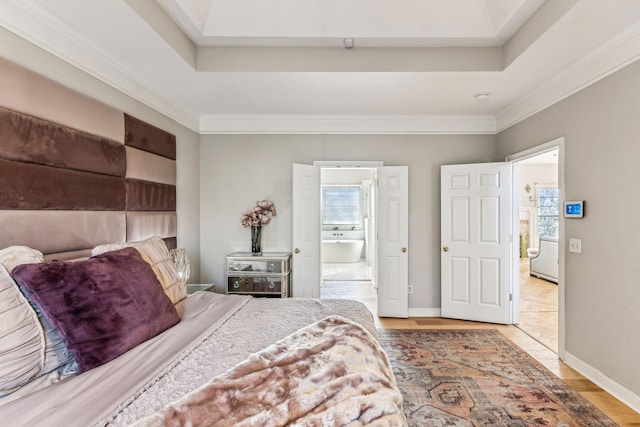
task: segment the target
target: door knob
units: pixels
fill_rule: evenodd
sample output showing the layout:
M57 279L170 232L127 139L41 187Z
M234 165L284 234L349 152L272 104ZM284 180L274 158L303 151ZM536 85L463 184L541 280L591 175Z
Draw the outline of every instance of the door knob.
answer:
M294 249L294 253L300 253L300 249L296 248Z
M450 249L446 246L444 246L443 249L444 252L448 252L449 250Z
M405 247L404 247L400 250L404 253L408 252L407 251L407 248Z

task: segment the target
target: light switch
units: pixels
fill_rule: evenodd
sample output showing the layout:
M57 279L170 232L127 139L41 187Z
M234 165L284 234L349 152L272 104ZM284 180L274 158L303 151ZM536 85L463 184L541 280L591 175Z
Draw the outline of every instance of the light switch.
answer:
M580 254L581 252L581 239L577 239L571 238L569 240L569 252L572 253L576 253Z

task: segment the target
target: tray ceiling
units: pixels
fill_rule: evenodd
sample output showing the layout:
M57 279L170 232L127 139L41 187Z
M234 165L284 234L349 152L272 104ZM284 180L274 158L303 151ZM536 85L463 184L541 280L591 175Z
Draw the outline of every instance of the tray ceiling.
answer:
M200 133L431 133L435 134L496 133L608 75L640 57L640 0L409 0L405 1L359 0L8 0L0 2L0 26L26 39ZM0 43L0 55L21 64L28 60L7 41ZM66 79L54 68L36 67L53 79ZM344 38L354 38L352 50L344 47ZM487 94L483 103L476 95Z
M412 0L406 1L384 0L268 0L158 0L158 2L197 45L280 46L342 46L344 37L354 39L358 47L389 46L501 46L515 33L545 0Z

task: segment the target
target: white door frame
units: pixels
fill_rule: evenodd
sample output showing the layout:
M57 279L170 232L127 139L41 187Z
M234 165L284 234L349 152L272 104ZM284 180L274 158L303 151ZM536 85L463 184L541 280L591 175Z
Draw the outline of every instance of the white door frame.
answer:
M565 292L565 226L564 217L561 212L559 215L559 237L558 241L559 261L558 294L558 356L561 361L565 359ZM560 203L565 199L564 191L565 185L565 167L564 163L565 149L565 137L560 137L555 139L523 151L507 156L506 161L513 162L517 162L552 150L558 148L558 188L560 192ZM519 186L513 185L513 204L519 204ZM514 283L518 283L517 290L517 294L519 294L519 275L515 274ZM520 218L515 216L514 222ZM514 262L518 262L517 257Z
M312 165L317 167L321 170L325 168L329 169L336 168L360 168L377 170L378 167L384 167L384 161L313 161ZM378 261L376 258L372 270L373 282L377 290L378 271L377 270ZM376 207L373 209L377 211L377 206L378 201L377 194L375 199ZM377 171L375 174L374 187L376 187L375 182L377 179ZM321 279L318 283L318 293L320 289ZM321 259L319 259L320 269L322 268L321 263ZM376 295L376 304L378 298ZM376 222L377 220L377 212L376 213ZM320 188L322 184L320 180ZM377 257L377 251L375 256Z

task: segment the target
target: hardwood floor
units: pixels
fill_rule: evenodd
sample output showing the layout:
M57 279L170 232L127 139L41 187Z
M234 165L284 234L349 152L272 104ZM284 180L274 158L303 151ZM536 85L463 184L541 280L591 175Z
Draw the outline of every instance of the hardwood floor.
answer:
M525 259L520 262L520 318L517 326L526 333L556 353L558 353L558 286L554 283L533 277L529 275L529 260Z
M377 327L383 329L447 329L494 328L499 330L510 339L606 414L622 427L640 426L640 415L622 403L558 359L557 354L551 349L553 345L548 342L543 344L532 337L538 333L543 342L547 332L543 331L536 332L537 322L533 316L529 319L523 319L521 314L521 323L520 327L509 325L499 325L440 318L417 318L403 319L379 318L375 316L375 291L368 281L343 282L333 281L323 281L321 287L321 298L353 299L362 301L372 311ZM557 325L557 320L547 320L553 307L549 306L534 284L531 292L535 298L525 301L525 307L532 313L541 308L546 310L540 312L540 324L551 323ZM536 283L544 289L546 281L539 281L544 283ZM556 335L555 348L557 352L557 332ZM542 298L543 302L535 301ZM545 329L538 326L538 330ZM528 288L525 293L529 292Z

